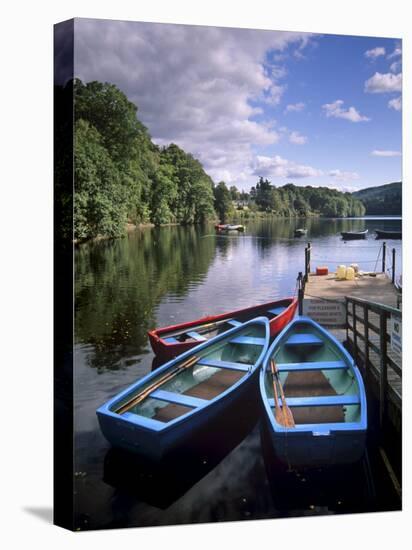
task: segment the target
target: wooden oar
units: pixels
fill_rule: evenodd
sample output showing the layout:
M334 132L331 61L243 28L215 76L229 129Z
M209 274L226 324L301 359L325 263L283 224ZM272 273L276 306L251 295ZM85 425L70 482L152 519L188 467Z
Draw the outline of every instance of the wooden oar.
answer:
M125 403L118 408L115 412L118 414L122 414L126 412L131 408L135 406L147 397L151 393L159 387L184 370L192 366L198 361L198 357L193 356L181 364L170 372L158 379L139 393L131 398Z
M213 327L216 327L229 321L233 318L228 318L222 320L192 327L189 327L185 329L159 335L161 338L174 337L186 334L191 331L195 331L202 335L205 329L209 329Z
M277 388L276 385L276 378L274 369L273 362L274 361L270 360L270 364L272 373L272 378L274 394L275 402L275 418L278 423L282 425L283 425L284 421L284 416L279 405Z
M276 393L276 401L277 399L277 394L275 380L278 383L281 396L282 406L282 421L280 421L276 418L277 422L286 427L295 427L295 424L292 412L291 411L287 404L282 385L280 381L279 372L273 359L271 359L270 363L272 372L274 388Z

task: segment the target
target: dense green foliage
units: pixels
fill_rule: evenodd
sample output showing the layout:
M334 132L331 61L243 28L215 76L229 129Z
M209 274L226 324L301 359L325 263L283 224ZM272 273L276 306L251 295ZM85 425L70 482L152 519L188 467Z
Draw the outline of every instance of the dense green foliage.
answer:
M367 188L353 193L354 197L362 201L366 209L366 215L402 215L402 182L395 182L380 186Z
M77 79L74 84L75 112L75 172L74 227L75 238L81 240L101 236L117 237L124 233L127 222L136 223L152 222L157 225L168 223L199 223L215 218L214 206L213 183L198 161L173 144L165 148L160 148L153 144L147 130L136 116L137 109L115 85L92 82L85 85Z
M234 192L237 191L237 188L233 186L229 190L226 185L222 180L214 189L215 209L220 219L221 223L225 223L229 214L230 214L233 208L232 204Z
M288 217L300 216L304 217L308 216L317 215L328 217L337 217L360 216L364 214L365 210L362 202L355 198L349 193L344 193L326 187L298 186L289 183L281 187L275 187L266 179L261 178L256 186L251 188L249 200L252 200L260 210L273 213L279 216Z

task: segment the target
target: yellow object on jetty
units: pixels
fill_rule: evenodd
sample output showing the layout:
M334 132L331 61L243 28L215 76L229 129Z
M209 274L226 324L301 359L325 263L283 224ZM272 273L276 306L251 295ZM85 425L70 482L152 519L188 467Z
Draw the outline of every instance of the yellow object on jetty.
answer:
M339 265L337 268L336 275L337 279L345 279L346 277L346 266L344 265Z
M354 268L350 266L346 270L346 280L354 280L355 278L355 272Z

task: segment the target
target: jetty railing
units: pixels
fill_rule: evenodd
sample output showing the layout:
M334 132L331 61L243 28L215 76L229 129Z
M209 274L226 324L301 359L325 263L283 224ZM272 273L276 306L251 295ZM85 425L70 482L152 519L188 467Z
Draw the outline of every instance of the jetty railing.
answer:
M303 283L305 284L308 280L310 272L311 264L311 255L312 247L310 242L308 242L306 247L305 248L305 273Z
M394 331L401 326L402 312L398 309L385 305L358 298L346 296L346 333L347 343L356 359L357 363L363 370L368 383L377 385L379 394L379 414L381 425L386 421L388 404L392 402L400 411L402 404L402 364L400 351L401 337L397 340L398 348L392 340L396 335Z

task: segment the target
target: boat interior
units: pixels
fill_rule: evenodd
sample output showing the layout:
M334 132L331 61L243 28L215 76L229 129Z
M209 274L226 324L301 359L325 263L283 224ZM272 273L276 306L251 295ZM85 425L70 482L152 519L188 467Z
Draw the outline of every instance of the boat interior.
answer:
M241 313L234 318L229 318L225 320L218 321L212 324L206 322L203 326L193 327L185 331L178 331L180 334L175 334L176 331L170 333L161 335L166 343L196 342L200 343L210 339L234 327L239 326L243 323L256 317L261 316L267 317L269 321L278 316L285 311L290 304L290 299L273 306L267 309L267 305L255 308L252 311Z
M198 352L195 363L162 382L163 378L174 371L179 366L179 362L174 362L169 369L150 379L145 386L137 388L135 396L140 394L148 388L153 388L145 399L127 410L127 412L164 422L168 422L194 409L205 405L247 375L254 366L258 359L266 342L265 338L266 330L263 324L250 325L205 349ZM115 410L123 404L118 402L111 408ZM122 401L127 401L134 396L129 394Z
M285 334L280 344L272 357L278 369L280 382L283 388L287 404L291 411L296 425L313 424L356 422L360 420L361 408L358 383L352 369L348 367L341 352L336 344L312 325L303 322L294 324ZM272 373L268 362L265 379L265 391L274 415L275 409L273 382Z

